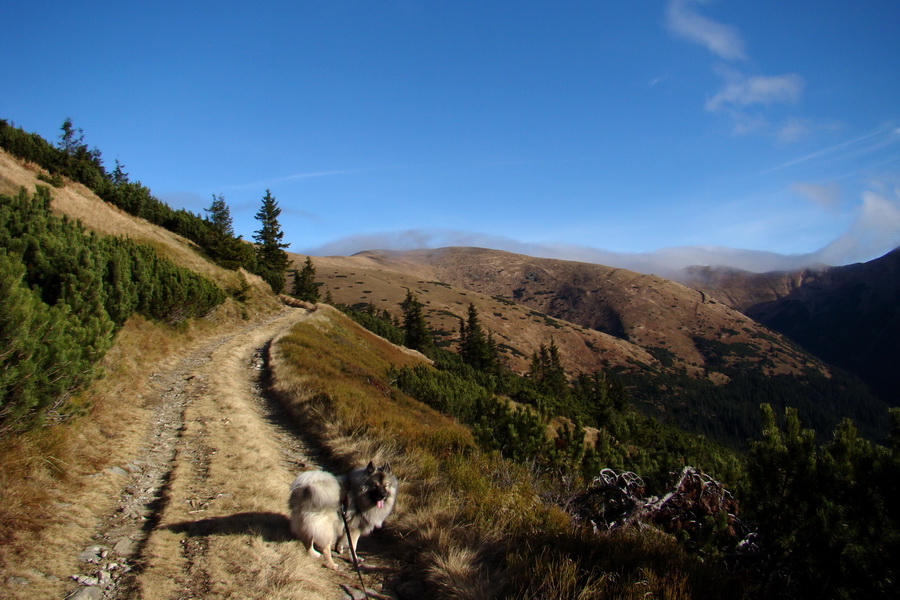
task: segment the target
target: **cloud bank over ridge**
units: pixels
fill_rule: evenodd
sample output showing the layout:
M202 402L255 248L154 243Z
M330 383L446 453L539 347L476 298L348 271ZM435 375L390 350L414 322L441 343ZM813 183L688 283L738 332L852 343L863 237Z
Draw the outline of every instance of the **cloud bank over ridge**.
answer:
M508 237L472 232L432 228L379 232L349 236L305 251L314 256L349 255L368 250L393 250L398 251L458 246L483 247L540 257L595 263L665 276L674 276L678 270L691 266L721 266L756 272L791 270L820 265L837 266L872 260L900 246L900 187L881 193L870 191L865 193L854 220L845 232L823 247L810 253L789 255L772 252L716 246L690 246L666 248L644 253L620 253L591 247L549 242L544 243L524 242Z

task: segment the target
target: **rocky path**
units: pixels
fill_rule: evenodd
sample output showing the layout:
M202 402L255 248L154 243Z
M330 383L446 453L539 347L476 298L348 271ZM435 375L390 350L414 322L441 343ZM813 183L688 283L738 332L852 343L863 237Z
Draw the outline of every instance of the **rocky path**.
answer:
M296 473L306 467L319 465L317 450L306 442L282 407L266 395L265 348L278 335L309 315L304 309L286 309L266 321L252 324L242 331L215 339L194 353L151 376L153 392L145 401L154 407L153 419L140 452L126 463L111 468L125 480L114 514L105 515L94 537L77 558L82 566L66 599L171 598L313 598L340 599L364 597L355 572L345 562L336 574L306 555L301 544L290 537L286 509L287 489ZM396 568L379 558L377 552L366 561L365 583L373 598L397 597L383 587Z

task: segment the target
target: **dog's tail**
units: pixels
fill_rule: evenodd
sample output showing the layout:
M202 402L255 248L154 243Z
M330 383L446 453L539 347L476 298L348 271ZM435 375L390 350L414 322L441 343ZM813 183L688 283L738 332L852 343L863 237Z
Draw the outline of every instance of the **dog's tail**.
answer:
M297 476L292 485L288 503L289 508L292 512L296 510L310 511L332 509L337 509L340 503L341 489L340 484L335 476L325 471L306 471Z

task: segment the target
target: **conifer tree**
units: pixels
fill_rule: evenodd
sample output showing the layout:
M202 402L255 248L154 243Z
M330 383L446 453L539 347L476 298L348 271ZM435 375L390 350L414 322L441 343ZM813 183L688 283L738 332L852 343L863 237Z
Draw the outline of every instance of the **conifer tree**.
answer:
M229 208L225 201L224 196L213 194L213 200L210 208L204 209L207 214L207 219L222 236L234 237L233 223Z
M539 351L533 354L528 376L534 383L537 390L542 393L562 401L568 399L570 393L566 375L558 350L553 339L551 339L550 346L540 345Z
M84 139L83 130L79 128L76 129L73 124L73 120L70 117L65 119L61 127L60 140L58 146L66 155L74 155L76 151L84 147Z
M257 243L257 268L261 277L269 283L275 293L280 293L284 290L285 282L285 275L289 262L288 256L283 249L289 246L281 241L284 235L278 220L281 210L271 192L267 189L260 208L255 217L261 224L261 228L254 232L254 239Z
M460 329L460 354L465 363L480 371L491 373L496 373L499 368L499 350L491 332L486 335L481 326L477 310L474 303L470 303L466 320L461 322Z
M433 340L422 312L422 305L414 294L408 289L407 294L402 306L404 316L403 325L405 340L404 345L421 352L425 352L433 346Z
M111 182L116 186L129 182L129 174L124 171L124 165L117 159L115 159L115 168L110 175Z
M318 285L315 281L316 271L310 256L307 256L304 266L302 270L294 270L294 280L292 294L295 297L305 302L316 303L319 301L319 296Z

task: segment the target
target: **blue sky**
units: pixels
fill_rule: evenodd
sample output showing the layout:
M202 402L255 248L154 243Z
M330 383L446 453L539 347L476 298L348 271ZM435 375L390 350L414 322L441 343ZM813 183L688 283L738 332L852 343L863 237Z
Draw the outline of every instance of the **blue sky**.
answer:
M296 253L346 254L366 249L476 245L653 270L693 263L728 264L757 270L792 266L813 260L839 265L874 258L900 245L900 4L895 0L833 1L708 0L480 1L109 2L1 2L5 49L0 60L0 117L55 141L62 121L70 116L111 168L116 160L168 204L201 213L215 194L224 194L239 233L249 239L259 224L253 218L267 187L279 202L285 238Z

